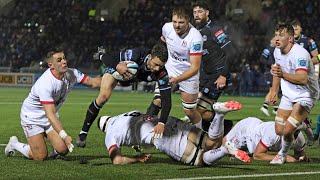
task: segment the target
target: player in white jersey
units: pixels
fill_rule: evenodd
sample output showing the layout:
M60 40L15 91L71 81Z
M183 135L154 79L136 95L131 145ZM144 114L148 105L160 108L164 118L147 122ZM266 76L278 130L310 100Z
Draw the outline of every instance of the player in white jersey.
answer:
M43 160L47 158L48 154L45 137L49 139L56 152L64 155L73 150L72 138L66 133L58 116L58 111L64 102L68 94L74 85L78 83L93 87L100 87L101 77L92 78L75 69L68 68L67 64L67 60L62 49L53 49L47 53L46 60L49 67L41 76L32 87L28 96L24 101L21 110L20 116L21 120L21 124L28 142L27 144L20 143L15 135L11 137L5 149L5 154L9 156L13 155L16 150L22 153L26 158L37 160Z
M302 121L306 119L318 98L319 87L318 82L315 78L314 73L314 67L309 54L304 48L294 43L294 32L293 27L289 24L280 24L276 26L275 39L276 48L274 52L275 62L276 64L272 65L271 72L273 75L273 82L269 99L269 103L275 103L279 89L280 81L281 80L282 97L279 106L276 117L275 130L278 135L282 137L282 147L275 158L269 163L276 164L281 164L285 163L288 151L292 145L293 141L293 135L297 127L301 125Z
M126 156L121 154L120 147L125 146L137 145L146 146L154 145L159 150L167 154L172 158L185 164L198 166L205 165L210 165L216 162L210 158L215 153L214 149L221 146L221 142L217 142L212 134L211 127L207 133L196 127L190 123L186 123L174 117L169 117L165 126L165 130L162 138L155 138L153 130L154 126L158 123L159 118L154 115L147 115L137 111L132 111L114 117L106 116L100 117L98 123L99 128L106 133L105 140L105 144L109 152L109 155L113 164L129 164L139 162L144 162L150 159L150 154L141 154L138 156L132 157ZM229 101L225 103L216 103L214 109L216 113L216 118L219 118L223 120L225 114L231 111L238 110L242 107L240 103L233 101ZM250 162L250 158L244 151L238 150L232 152L226 147L226 153L234 156L240 160L246 162ZM211 126L216 125L213 122Z
M246 150L252 155L255 160L271 160L277 155L267 153L268 151L275 152L279 151L281 147L281 137L275 133L275 122L264 122L257 118L253 117L248 117L238 122L224 138L223 141L224 145L217 149L217 153L213 154L213 158L217 160L223 157L227 154L225 150L225 146L233 147L235 149L239 149ZM293 142L293 146L290 148L294 150L294 156L287 155L287 162L309 161L309 159L306 155L304 149L305 144L305 140L303 134L299 131L297 131Z
M203 47L203 40L201 35L199 31L194 27L190 23L190 18L188 14L187 10L181 7L178 7L172 10L172 22L166 23L162 28L162 34L161 39L166 43L169 55L168 60L165 66L168 72L170 78L169 82L173 85L178 85L181 92L182 104L185 113L189 118L193 124L202 129L201 116L196 109L197 105L197 100L199 89L199 71L201 62ZM159 99L156 99L151 106L160 106ZM156 114L159 112L155 112L152 114Z

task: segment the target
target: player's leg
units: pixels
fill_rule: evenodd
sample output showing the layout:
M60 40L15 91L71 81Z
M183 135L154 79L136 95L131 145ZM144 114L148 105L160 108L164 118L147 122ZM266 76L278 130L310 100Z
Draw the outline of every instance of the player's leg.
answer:
M184 112L188 117L193 124L197 127L202 129L202 119L200 113L196 110L198 94L190 94L186 92L182 91L181 90L182 105Z
M198 98L197 109L200 114L202 118L202 126L203 130L208 131L208 129L213 118L214 114L214 112L212 112L212 105L215 101L212 99L206 96L205 96L202 92Z
M102 78L101 85L98 97L90 104L87 110L86 115L81 131L77 140L77 146L80 147L85 147L86 145L86 138L89 130L92 124L98 115L100 110L105 103L107 102L110 97L112 93L112 91L117 84L117 80L114 79L111 74L107 73L105 73Z
M268 110L269 104L268 100L270 93L270 87L269 90L266 96L265 97L264 103L263 104L261 108L260 109L260 110L264 115L269 117L270 115Z
M302 102L301 103L305 104L303 105L302 105L298 103L294 103L289 117L286 120L284 124L283 133L282 131L283 136L282 137L281 148L276 157L269 163L274 164L281 164L285 163L287 154L293 143L294 138L293 136L298 126L300 126L303 120L308 116L310 111L312 107L309 106L308 103ZM283 110L279 108L277 114L277 118L280 113L285 113L289 111L290 110ZM283 105L281 101L280 106L281 107L283 107Z
M58 156L63 156L67 155L69 151L64 141L55 130L51 130L47 132L47 137L51 143L53 147L53 149L51 153L49 154L49 158L54 158Z

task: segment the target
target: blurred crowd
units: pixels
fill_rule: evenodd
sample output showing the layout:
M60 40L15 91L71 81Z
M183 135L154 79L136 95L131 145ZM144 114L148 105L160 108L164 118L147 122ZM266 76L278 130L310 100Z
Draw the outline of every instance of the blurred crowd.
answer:
M118 17L101 19L96 12L89 12L96 9L102 0L58 0L52 1L46 0L40 1L16 0L14 7L10 13L0 16L0 67L9 66L12 71L19 71L21 67L37 67L47 51L54 46L64 46L70 67L85 68L98 68L96 64L92 62L92 56L98 46L105 46L109 52L115 53L124 48L140 46L151 46L160 38L162 25L171 20L171 11L174 6L180 5L190 8L193 0L184 1L180 0L169 1L163 0L152 1L148 0L130 0L128 6L120 10ZM263 74L259 58L264 47L268 44L276 23L280 21L290 21L297 17L302 23L303 33L319 42L319 2L315 0L261 0L260 9L256 16L244 16L246 10L242 9L244 0L215 0L208 1L211 8L210 15L212 19L219 22L230 37L237 49L237 63L231 69L234 74L237 92L245 92L263 89Z

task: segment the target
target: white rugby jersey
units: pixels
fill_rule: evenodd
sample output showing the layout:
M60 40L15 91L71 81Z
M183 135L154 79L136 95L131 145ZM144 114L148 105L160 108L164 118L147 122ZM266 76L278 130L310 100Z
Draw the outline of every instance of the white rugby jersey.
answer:
M147 116L140 116L142 113L138 111L133 111L124 113L114 117L110 118L107 123L106 129L105 144L108 150L115 146L119 148L123 145L129 146L134 145L141 145L145 146L150 144L152 136L153 135L151 131L153 130L155 121L153 123L154 117L153 119L151 115ZM133 118L138 116L140 118Z
M47 118L42 104L54 104L57 112L64 102L68 94L72 88L76 83L80 83L84 82L88 75L83 74L83 73L76 69L69 68L65 74L62 79L57 79L53 74L49 67L35 83L32 87L31 91L26 99L25 99L21 108L21 113L20 115L22 120L21 123L22 125L33 124L49 125L49 122Z
M303 70L308 72L308 81L306 85L299 85L291 83L281 78L281 87L283 95L291 99L295 99L298 97L308 97L314 99L318 99L319 93L318 95L319 89L318 81L314 75L314 66L312 62L309 54L307 50L306 50L301 46L297 44L294 44L290 51L286 54L282 54L279 48L275 48L274 52L275 62L281 66L282 71L290 74L294 74L298 70Z
M195 55L202 55L203 47L203 39L199 31L190 24L191 28L186 36L182 38L176 33L173 27L173 22L165 23L162 29L162 34L165 39L167 46L169 56L167 62L165 66L168 72L169 76L174 76L174 77L178 76L190 68L191 64L190 63L190 56ZM190 80L199 79L199 73L189 79Z
M267 151L278 152L281 148L281 137L276 134L275 129L275 123L276 122L273 121L269 122L263 122L258 125L255 127L247 140L247 147L250 154L254 153L254 152L256 148L259 143L267 149L269 150ZM304 148L305 142L304 135L300 132L298 136L294 141L293 145L291 149L296 149L294 150L300 151Z

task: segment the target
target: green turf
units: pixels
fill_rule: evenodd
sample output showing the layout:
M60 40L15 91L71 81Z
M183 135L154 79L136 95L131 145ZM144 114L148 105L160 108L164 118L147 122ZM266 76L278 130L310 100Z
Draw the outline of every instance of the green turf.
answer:
M320 168L319 149L315 144L313 147L306 147L306 151L313 160L311 163L287 164L281 166L275 166L269 165L269 162L260 162L252 160L252 164L244 164L236 160L225 157L214 166L202 168L186 166L172 160L170 158L154 149L149 149L144 151L152 153L152 157L151 161L145 164L121 165L112 165L107 155L107 151L104 144L104 134L98 130L96 124L94 124L87 139L87 147L83 149L77 148L62 160L49 160L42 162L37 162L28 160L18 153L13 157L8 158L4 154L4 147L0 147L1 154L0 159L1 168L0 179L150 179L183 178L210 177L216 176L264 174L277 173L300 172L318 172ZM10 136L15 135L24 143L26 140L20 124L20 119L19 115L22 102L29 92L30 88L6 88L0 87L0 105L1 123L0 130L1 134L0 139L0 144L7 143ZM87 107L99 92L96 90L73 90L67 99L60 112L60 116L63 124L66 130L75 140L81 128ZM145 111L154 95L150 93L122 92L114 92L111 99L101 110L100 115L115 115L127 111L135 109ZM223 101L231 99L237 100L243 104L243 109L239 111L227 114L226 118L236 121L249 116L254 116L266 120L273 120L273 117L269 118L264 117L259 109L263 102L263 97L223 97L219 100ZM173 116L183 117L183 112L181 106L180 96L174 93L173 98L173 107L171 113ZM314 175L310 175L283 177L273 177L273 179L282 179L286 178L297 179L319 178L317 174ZM318 104L311 113L311 118L316 122L318 113L320 109ZM123 154L137 154L130 148L122 148ZM79 164L81 158L87 160L88 164ZM270 179L271 177L260 178L257 179Z

